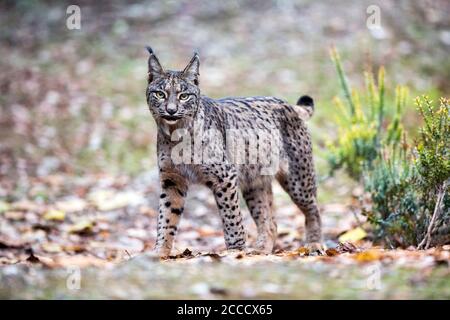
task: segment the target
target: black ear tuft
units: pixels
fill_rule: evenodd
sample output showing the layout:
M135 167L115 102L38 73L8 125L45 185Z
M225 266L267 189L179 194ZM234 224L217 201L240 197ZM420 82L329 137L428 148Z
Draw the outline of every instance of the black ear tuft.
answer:
M308 95L304 95L299 98L297 102L297 105L303 106L307 106L314 107L314 103L313 99L309 96Z
M155 78L160 76L164 74L164 71L158 59L150 46L146 46L147 51L149 52L148 63L148 83L152 82Z

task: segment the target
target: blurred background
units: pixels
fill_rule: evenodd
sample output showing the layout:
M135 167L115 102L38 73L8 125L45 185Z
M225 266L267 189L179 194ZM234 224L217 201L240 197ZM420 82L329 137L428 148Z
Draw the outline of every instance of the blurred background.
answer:
M2 217L1 231L4 247L27 244L35 251L52 257L68 253L84 252L108 260L121 259L150 247L154 240L158 186L155 148L156 128L145 101L147 54L143 46L150 44L166 69L183 69L195 49L199 51L201 59L200 81L202 93L210 97L272 95L294 103L300 95L309 94L316 100L316 114L309 124L313 138L320 183L319 198L330 239L353 225L355 220L349 208L359 187L345 175L328 177L326 141L336 136L333 97L342 95L338 78L328 50L334 45L339 52L350 83L357 88L364 86L364 70L377 70L382 64L386 69L386 90L395 89L388 84L404 84L410 87L410 98L406 105L406 126L413 129L421 123L412 100L416 95L427 93L432 99L450 94L450 6L447 0L421 1L347 1L269 0L189 1L10 1L0 4L0 180L1 212L14 212ZM199 187L190 192L190 202L177 242L177 248L223 248L220 224L212 197L205 188ZM285 195L276 187L277 206L280 217L280 246L294 246L301 242L303 218ZM67 6L77 4L81 11L81 29L69 30L66 25ZM368 27L370 5L379 8L380 25L376 28ZM11 261L21 255L4 253L3 261ZM248 218L250 238L254 237L254 227Z
M196 48L201 54L201 84L203 94L213 97L256 95L274 95L294 102L301 94L310 94L317 102L317 114L311 123L317 152L321 153L322 141L333 134L333 123L329 117L333 110L330 99L340 93L334 67L329 58L329 48L334 44L340 53L351 82L356 86L363 85L362 75L365 68L384 65L390 82L408 84L414 93L428 93L436 96L449 94L450 61L448 57L450 42L448 1L253 1L195 1L161 1L133 2L120 1L78 2L81 10L81 30L68 30L66 26L66 9L71 2L57 1L3 1L1 7L1 73L0 78L1 100L1 177L12 177L18 174L43 175L58 172L78 174L89 172L106 172L137 174L154 166L155 154L153 148L155 140L154 123L148 112L144 97L146 82L146 53L143 46L151 45L166 68L178 69L183 68ZM369 15L366 11L369 5L379 5L381 28L374 31L365 26Z

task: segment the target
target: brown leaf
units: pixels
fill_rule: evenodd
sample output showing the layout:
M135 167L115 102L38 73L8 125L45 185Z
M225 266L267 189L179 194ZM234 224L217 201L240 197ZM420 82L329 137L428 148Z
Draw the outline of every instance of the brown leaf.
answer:
M33 251L31 249L26 251L30 252L29 253L29 255L26 260L28 262L35 263L39 263L40 261L40 259L34 255Z
M10 219L8 220L19 221L24 220L25 216L25 213L22 211L6 211L4 214L5 218Z
M69 232L72 233L83 235L88 235L93 233L93 230L94 222L89 220L82 220L69 227Z
M215 253L207 253L202 255L203 256L207 256L211 257L213 261L220 262L221 258L222 258L219 254Z
M12 240L2 237L0 237L0 249L21 249L28 245L26 242L16 241Z
M187 248L181 253L173 256L169 256L169 259L173 259L186 258L192 258L195 256L191 253L193 252Z
M337 251L335 248L331 248L326 250L326 255L329 256L335 256L339 255L338 249Z
M297 254L301 255L302 256L308 256L310 254L310 250L306 247L301 247L296 250Z

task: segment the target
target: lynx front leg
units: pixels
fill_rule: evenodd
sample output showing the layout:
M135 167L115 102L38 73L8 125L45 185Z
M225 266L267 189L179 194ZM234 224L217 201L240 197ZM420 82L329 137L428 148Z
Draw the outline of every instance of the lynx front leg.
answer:
M242 217L239 205L239 198L236 174L231 171L223 178L212 178L206 182L207 186L212 189L219 211L222 220L224 231L224 236L227 249L244 249L246 241L246 236L242 221Z
M184 209L184 203L187 190L187 182L181 176L173 174L162 173L160 177L161 187L161 191L159 205L159 210L157 226L157 239L154 251L158 255L162 257L168 256L172 248L174 239L177 231L179 221Z

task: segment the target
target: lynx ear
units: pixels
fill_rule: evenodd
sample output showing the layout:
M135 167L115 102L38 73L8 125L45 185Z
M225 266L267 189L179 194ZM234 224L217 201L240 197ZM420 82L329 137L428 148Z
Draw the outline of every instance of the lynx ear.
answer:
M199 69L200 64L198 52L195 52L193 57L183 71L183 75L185 79L192 82L196 85L198 85Z
M150 82L157 77L158 77L164 74L164 71L158 59L151 48L152 47L146 46L146 48L150 55L149 54L148 63L148 82Z

